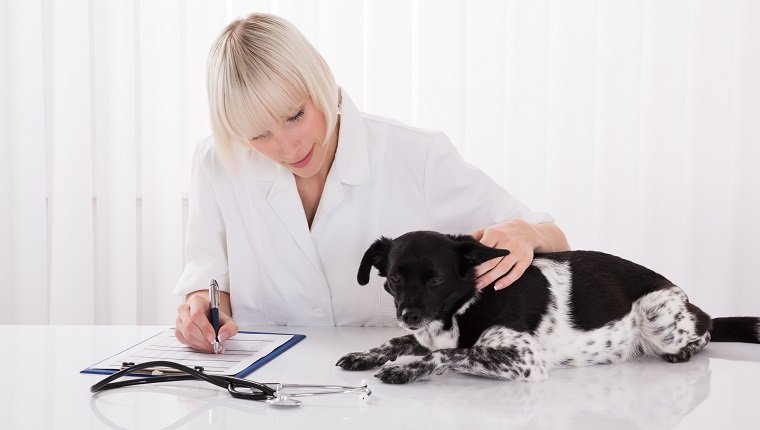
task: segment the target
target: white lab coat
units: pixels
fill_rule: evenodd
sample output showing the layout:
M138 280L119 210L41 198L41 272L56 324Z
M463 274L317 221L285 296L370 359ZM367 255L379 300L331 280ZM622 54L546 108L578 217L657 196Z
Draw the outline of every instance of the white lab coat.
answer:
M359 286L356 276L360 261L368 246L381 235L394 237L412 230L433 230L449 233L468 233L479 228L518 217L532 223L553 222L549 215L531 211L483 173L464 161L444 134L415 128L359 112L344 91L338 147L311 229L308 225L292 173L253 150L249 150L237 174L228 172L222 165L210 137L198 144L193 164L186 243L186 266L175 287L175 293L181 295L207 288L209 279L216 279L222 290L230 292L233 317L240 326L264 324L331 326L396 325L393 300L381 287L382 281L374 271L369 285Z

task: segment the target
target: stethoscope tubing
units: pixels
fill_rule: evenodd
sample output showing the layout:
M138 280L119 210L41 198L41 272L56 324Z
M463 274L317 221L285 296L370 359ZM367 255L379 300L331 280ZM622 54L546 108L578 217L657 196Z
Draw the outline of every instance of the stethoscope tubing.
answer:
M90 387L92 393L123 387L168 382L195 380L202 380L227 390L233 397L251 400L265 400L277 397L277 391L267 385L244 379L225 375L210 375L178 363L167 361L150 361L127 367L107 377ZM185 373L180 375L147 376L142 378L112 382L128 374L140 371L144 369L163 367L174 369ZM252 392L244 392L236 391L238 387L248 388Z

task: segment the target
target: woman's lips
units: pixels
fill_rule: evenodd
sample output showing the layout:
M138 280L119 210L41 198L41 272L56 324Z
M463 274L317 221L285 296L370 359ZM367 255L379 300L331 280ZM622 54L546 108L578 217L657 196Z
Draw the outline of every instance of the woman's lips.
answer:
M288 163L292 166L296 168L301 168L306 166L310 161L313 155L313 152L314 148L312 145L312 147L308 154L301 160L295 163Z

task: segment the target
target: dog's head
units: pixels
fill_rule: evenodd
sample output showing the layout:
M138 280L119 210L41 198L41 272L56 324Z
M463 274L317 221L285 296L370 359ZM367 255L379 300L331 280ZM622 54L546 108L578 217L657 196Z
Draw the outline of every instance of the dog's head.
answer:
M416 330L435 320L448 318L475 293L474 267L491 259L507 255L509 251L487 247L468 235L449 235L428 231L414 231L393 239L382 237L374 242L365 253L362 259L357 276L359 284L364 285L368 284L371 267L377 268L379 275L386 278L383 288L394 297L398 322L401 326L410 330Z

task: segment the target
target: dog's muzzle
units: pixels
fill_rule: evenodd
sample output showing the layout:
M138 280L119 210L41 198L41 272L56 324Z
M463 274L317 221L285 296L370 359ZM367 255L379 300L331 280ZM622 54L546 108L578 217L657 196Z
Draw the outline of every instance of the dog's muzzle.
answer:
M422 325L423 321L422 314L421 310L416 308L408 308L403 310L398 320L400 325L404 328L411 330L415 330L419 329Z

